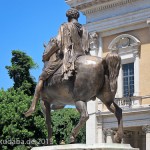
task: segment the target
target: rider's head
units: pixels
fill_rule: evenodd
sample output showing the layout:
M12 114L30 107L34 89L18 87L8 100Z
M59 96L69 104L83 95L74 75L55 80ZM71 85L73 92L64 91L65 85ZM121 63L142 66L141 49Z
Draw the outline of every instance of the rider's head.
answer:
M69 23L72 19L74 19L78 20L78 19L80 15L77 9L73 8L69 9L66 13L66 17L67 15Z

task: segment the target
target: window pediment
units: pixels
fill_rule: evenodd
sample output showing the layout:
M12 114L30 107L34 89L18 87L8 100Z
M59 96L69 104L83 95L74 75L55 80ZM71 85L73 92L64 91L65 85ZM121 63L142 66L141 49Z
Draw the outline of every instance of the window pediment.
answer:
M127 34L123 34L118 36L114 39L113 39L108 48L110 51L118 51L116 52L120 54L125 53L134 53L136 51L138 52L139 51L139 47L141 44L141 42L135 37L131 35Z
M129 34L123 34L116 37L116 38L112 40L112 41L109 45L108 49L112 51L116 51L114 50L118 51L118 49L121 53L122 49L126 50L124 49L130 50L137 49L137 46L138 48L141 44L141 42L135 37Z

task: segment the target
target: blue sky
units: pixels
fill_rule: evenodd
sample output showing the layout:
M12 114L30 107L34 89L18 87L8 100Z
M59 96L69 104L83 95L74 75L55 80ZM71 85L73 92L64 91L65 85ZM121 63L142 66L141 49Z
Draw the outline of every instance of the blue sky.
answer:
M7 66L11 65L10 61L12 56L11 53L12 50L18 50L18 49L27 53L27 55L31 56L36 63L38 64L39 68L31 71L32 77L33 75L38 82L38 77L42 70L43 65L42 60L42 54L44 50L43 45L44 42L48 42L50 38L56 36L59 28L61 24L67 21L67 19L65 15L66 11L70 8L65 2L65 0L0 0L0 88L4 88L5 90L13 85L13 81L9 78L7 70L5 68L6 64ZM85 25L85 16L81 15L79 22Z

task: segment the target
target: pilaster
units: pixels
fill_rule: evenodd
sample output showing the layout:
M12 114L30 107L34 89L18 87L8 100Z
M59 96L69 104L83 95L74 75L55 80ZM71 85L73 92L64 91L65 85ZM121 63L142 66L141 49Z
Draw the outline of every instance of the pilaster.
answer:
M146 125L142 127L143 130L146 134L146 150L150 150L150 125Z
M98 104L97 100L93 101L89 101L87 104L87 109L89 114L89 118L86 123L86 144L92 144L97 143L97 120L96 113L98 105Z

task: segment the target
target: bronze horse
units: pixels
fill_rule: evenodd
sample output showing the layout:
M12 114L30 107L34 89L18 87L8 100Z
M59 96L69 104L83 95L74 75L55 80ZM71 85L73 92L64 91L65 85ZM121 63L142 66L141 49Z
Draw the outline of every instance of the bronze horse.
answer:
M49 79L41 92L41 101L42 109L45 115L47 127L48 127L48 139L50 144L52 136L51 121L51 109L59 109L64 108L65 105L75 105L80 114L80 118L79 122L76 126L72 131L70 138L70 143L74 143L79 130L85 123L89 117L86 106L86 103L92 99L93 101L96 97L101 100L112 113L114 113L118 121L118 130L115 135L114 142L120 143L122 139L123 133L122 110L114 101L115 96L117 88L117 80L119 72L121 61L120 57L115 53L108 53L106 57L103 59L99 57L91 56L87 55L78 57L75 63L76 69L76 74L71 78L67 81L60 82L56 84L50 85L51 79ZM59 72L59 70L55 73Z

